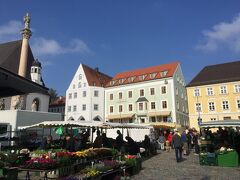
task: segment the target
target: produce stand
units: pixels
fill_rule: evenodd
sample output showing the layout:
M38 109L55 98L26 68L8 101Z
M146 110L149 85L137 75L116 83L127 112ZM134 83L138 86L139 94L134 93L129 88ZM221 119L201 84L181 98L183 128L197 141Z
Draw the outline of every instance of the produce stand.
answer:
M239 165L238 158L239 160L237 152L233 150L234 151L228 151L221 153L220 151L217 155L218 166L227 167L237 167Z
M212 139L211 138L206 136L207 137L202 139L201 138L199 159L200 165L218 166L225 167L238 167L239 165L239 154L237 153L237 149L239 152L240 149L238 149L227 148L223 146L219 149L216 149L217 142ZM230 130L237 134L238 129L240 126L240 120L224 120L220 121L214 121L201 123L199 126L201 130L213 128L218 128L222 129L226 128L226 132L230 127ZM227 145L233 147L235 147L232 145ZM240 148L240 147L235 146L238 148ZM214 152L211 151L215 150L214 151Z
M11 163L5 164L4 173L5 178L15 180L20 176L26 180L35 179L40 177L45 180L48 179L64 179L70 176L70 179L88 179L114 179L117 175L125 178L131 175L138 173L141 169L141 164L142 162L141 157L133 155L125 155L120 153L115 149L105 148L101 148L91 148L75 152L69 152L63 149L58 149L38 150L30 152L25 149L26 154L21 154L18 150L14 152L17 159L11 160ZM124 129L133 128L137 129L141 128L145 129L150 127L126 123L109 123L95 122L91 123L66 121L46 121L37 124L21 128L23 129L40 128L65 127L69 128L85 127L106 129L120 128Z

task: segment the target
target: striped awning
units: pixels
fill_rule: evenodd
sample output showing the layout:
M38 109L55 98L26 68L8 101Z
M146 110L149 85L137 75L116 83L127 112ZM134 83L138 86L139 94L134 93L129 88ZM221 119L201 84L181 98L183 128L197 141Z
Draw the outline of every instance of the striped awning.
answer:
M111 119L124 119L131 118L135 115L133 114L119 114L117 115L110 115L105 118L110 120Z
M148 115L149 117L160 116L169 116L171 113L171 111L161 111L157 112L149 112Z

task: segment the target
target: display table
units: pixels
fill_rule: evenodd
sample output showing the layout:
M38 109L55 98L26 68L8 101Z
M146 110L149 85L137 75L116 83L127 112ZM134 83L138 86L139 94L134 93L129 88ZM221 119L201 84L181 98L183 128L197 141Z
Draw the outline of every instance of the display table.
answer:
M218 162L218 166L227 167L235 167L239 166L238 157L238 155L236 151L227 151L222 153L220 153L222 152L218 153L217 158Z
M202 153L199 155L199 159L200 165L204 165L215 166L218 164L217 159L217 157L215 153Z

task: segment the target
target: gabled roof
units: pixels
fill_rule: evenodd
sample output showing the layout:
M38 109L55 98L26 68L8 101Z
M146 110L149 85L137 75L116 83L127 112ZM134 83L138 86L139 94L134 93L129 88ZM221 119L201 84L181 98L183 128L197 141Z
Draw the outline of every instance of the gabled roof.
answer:
M22 40L17 40L19 41L14 41L1 44L0 45L0 67L4 68L12 72L13 73L18 74L19 65L20 57L21 52ZM28 46L28 53L27 76L26 78L31 80L30 72L32 63L33 63L34 59L30 46Z
M134 83L141 82L158 79L172 77L174 74L179 64L179 62L172 62L174 63L165 64L157 66L150 67L141 69L119 73L107 84L107 87L117 86L121 85Z
M234 61L236 62L231 62L222 64L212 65L204 67L192 80L187 86L188 87L205 85L212 84L230 82L239 81L240 79L240 61Z
M57 106L65 105L66 98L61 96L59 97L57 98L59 99L57 99L52 103L48 106L50 107Z
M108 82L113 78L99 71L98 68L94 69L89 67L86 65L82 64L83 69L88 82L89 86L92 86L105 87Z

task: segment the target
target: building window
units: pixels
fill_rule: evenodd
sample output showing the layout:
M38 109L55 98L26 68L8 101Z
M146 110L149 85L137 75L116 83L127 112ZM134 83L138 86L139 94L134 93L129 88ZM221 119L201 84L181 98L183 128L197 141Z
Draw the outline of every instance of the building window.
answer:
M228 101L222 101L222 104L223 110L229 110L229 106Z
M69 93L69 99L72 99L72 93Z
M227 90L226 86L221 86L220 89L220 94L227 94Z
M197 103L195 104L196 106L196 112L201 112L201 103Z
M113 114L113 106L110 106L109 110L111 114L112 112Z
M77 92L74 93L74 98L77 98Z
M179 91L177 87L176 89L176 95L180 94L179 93Z
M83 86L86 87L86 83L84 83Z
M122 92L119 92L119 99L122 99Z
M113 101L113 94L108 95L111 97L109 97L111 101L112 99Z
M240 100L237 100L237 109L240 110Z
M200 90L199 89L195 89L194 91L194 95L195 97L200 96Z
M86 97L86 91L83 91L83 97Z
M82 106L82 110L85 111L86 109L86 104L83 104Z
M166 86L162 86L161 89L162 94L166 94Z
M155 102L151 102L151 109L155 109L156 107L155 106Z
M139 110L142 111L143 109L143 103L139 103Z
M128 108L130 112L134 109L133 108L132 104L129 104L129 108Z
M155 88L150 88L150 95L155 95Z
M146 76L147 75L140 75L139 78L140 81L144 80Z
M73 89L75 89L75 84L73 84Z
M119 105L119 112L123 112L123 106L121 105Z
M156 122L156 117L151 117L151 122Z
M82 74L79 74L79 80L82 80Z
M81 82L78 83L78 88L81 88Z
M77 110L77 106L75 104L73 107L73 112L76 112Z
M98 104L94 104L94 111L98 111Z
M223 117L223 120L231 120L231 117L229 116L225 117Z
M235 85L235 91L236 93L240 93L240 85Z
M71 112L71 106L68 106L68 112Z
M128 79L128 83L129 81L130 83L134 81L135 77L129 77Z
M208 96L212 96L214 93L213 92L213 88L209 87L211 88L207 88L207 94Z
M211 121L215 121L217 119L215 118L210 118Z
M210 102L208 103L209 105L209 111L215 111L215 106L214 102Z
M140 89L140 96L144 96L144 89Z
M167 101L162 101L162 108L165 109L167 108Z
M95 90L94 93L94 97L98 97L99 95L99 91Z
M132 98L132 91L128 91L128 97L131 98Z
M160 74L161 77L166 77L166 76L168 72L166 69L165 71L161 71Z
M157 73L151 73L150 75L150 79L154 79L156 77Z
M123 84L126 79L124 78L120 79L119 80L119 84Z
M181 109L180 108L178 100L177 103L177 110Z

